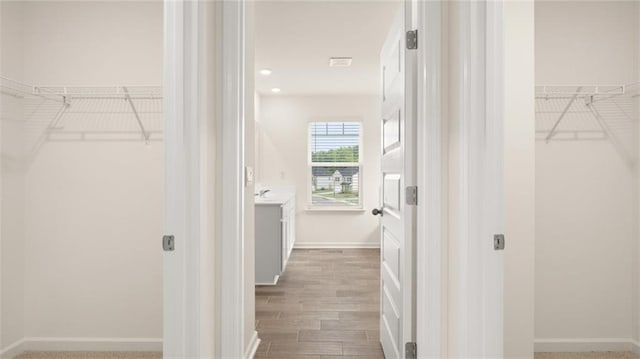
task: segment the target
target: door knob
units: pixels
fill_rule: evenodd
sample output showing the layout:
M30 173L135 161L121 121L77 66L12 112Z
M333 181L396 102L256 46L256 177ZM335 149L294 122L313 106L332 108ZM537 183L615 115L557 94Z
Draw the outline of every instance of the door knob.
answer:
M383 212L381 207L381 209L374 208L372 211L372 213L374 216L377 215L383 216Z

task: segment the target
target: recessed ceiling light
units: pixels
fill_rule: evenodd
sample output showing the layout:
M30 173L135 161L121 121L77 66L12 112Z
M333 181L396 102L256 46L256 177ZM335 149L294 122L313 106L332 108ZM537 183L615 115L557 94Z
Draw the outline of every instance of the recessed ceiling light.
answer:
M271 74L272 74L272 70L267 68L263 68L265 69L262 69L258 72L262 75L267 76Z
M350 57L331 57L329 60L329 66L332 67L350 67L352 63L352 58Z
M275 93L277 93L281 92L281 89L279 88L272 88L271 91Z

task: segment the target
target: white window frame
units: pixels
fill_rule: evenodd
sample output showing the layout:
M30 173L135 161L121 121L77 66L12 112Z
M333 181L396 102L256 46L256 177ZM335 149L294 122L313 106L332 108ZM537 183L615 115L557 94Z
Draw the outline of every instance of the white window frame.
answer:
M307 127L307 184L306 188L307 198L307 211L364 211L364 198L363 194L364 190L363 183L364 174L363 147L364 122L360 119L356 118L345 118L341 119L315 119L308 122ZM312 168L315 166L354 167L355 162L312 162L311 142L312 144L311 126L316 123L357 123L360 125L358 145L359 149L357 166L359 167L358 191L359 203L357 206L321 206L313 205L312 199L313 193L312 177L313 179Z

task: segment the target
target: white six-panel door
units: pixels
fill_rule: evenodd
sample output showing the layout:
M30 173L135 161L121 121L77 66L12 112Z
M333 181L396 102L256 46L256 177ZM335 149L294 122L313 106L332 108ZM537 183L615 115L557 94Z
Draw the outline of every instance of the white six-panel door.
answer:
M412 249L413 227L410 223L414 211L405 203L405 191L408 170L407 139L411 134L407 132L405 78L405 31L404 9L397 14L381 52L381 61L383 86L381 120L382 124L382 161L381 165L382 203L380 223L381 241L381 303L380 336L385 358L404 358L405 343L413 339L413 276Z

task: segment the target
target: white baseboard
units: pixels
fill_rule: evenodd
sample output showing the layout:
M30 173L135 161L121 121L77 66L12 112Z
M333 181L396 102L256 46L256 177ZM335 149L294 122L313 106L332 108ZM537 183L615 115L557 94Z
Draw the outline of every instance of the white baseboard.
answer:
M640 342L635 340L633 341L632 342L632 350L635 354L640 355Z
M21 353L24 352L24 338L19 340L0 350L0 359L11 359Z
M634 350L634 347L638 347L636 343L631 339L627 338L596 338L560 339L553 338L553 339L535 339L534 350L536 352L593 352L616 351L629 351Z
M162 338L104 338L82 337L78 338L56 337L26 337L4 349L0 353L0 359L9 359L25 351L162 351Z
M296 242L294 246L295 249L357 249L376 248L380 248L380 244L378 243L347 242Z
M244 359L253 359L257 351L259 345L261 341L258 337L258 335L257 331L254 331L250 342L247 347L244 355Z

